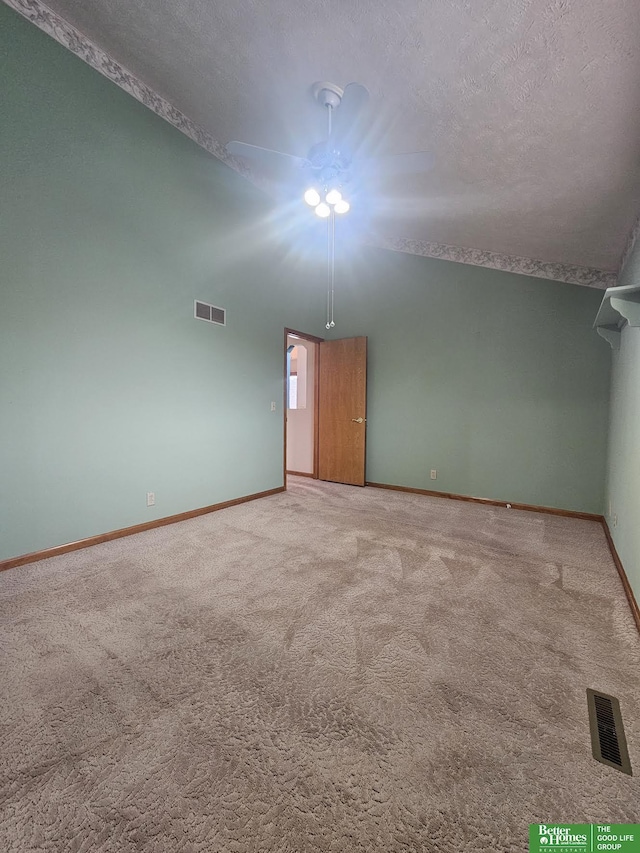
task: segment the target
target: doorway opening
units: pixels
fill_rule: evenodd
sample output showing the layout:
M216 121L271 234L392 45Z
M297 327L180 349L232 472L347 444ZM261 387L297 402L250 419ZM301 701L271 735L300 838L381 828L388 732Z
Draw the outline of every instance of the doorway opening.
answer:
M366 433L367 338L363 336L328 341L290 329L285 329L284 344L284 483L286 489L287 473L351 485L365 486Z
M285 329L284 460L285 485L288 474L318 479L318 371L319 367L318 346L323 339L290 329Z

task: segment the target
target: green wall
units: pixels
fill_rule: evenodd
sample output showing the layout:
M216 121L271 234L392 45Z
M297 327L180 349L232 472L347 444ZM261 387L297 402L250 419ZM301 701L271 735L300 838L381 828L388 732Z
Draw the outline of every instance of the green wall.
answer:
M625 325L622 330L620 350L613 353L612 387L606 498L605 506L608 524L617 550L636 597L640 600L640 328ZM640 284L640 245L636 245L619 281L620 285Z
M0 3L0 277L0 559L33 551L282 485L282 398L283 326L324 335L324 247L276 216L263 194ZM602 512L610 351L590 328L602 294L588 289L364 247L338 262L335 336L365 334L370 338L368 480L595 512ZM192 319L194 297L226 307L229 325L223 329ZM145 507L146 491L156 492L156 507Z
M342 258L337 276L336 336L369 335L367 480L501 500L599 513L603 510L610 355L591 327L603 292L582 287L370 248ZM430 480L429 469L438 469L438 480Z
M319 332L322 327L323 289L268 240L270 211L263 194L12 11L0 3L0 457L0 559L5 558L283 485L282 397L283 327L289 325ZM225 329L192 319L194 297L219 305L229 312ZM156 492L156 507L146 508L146 491Z

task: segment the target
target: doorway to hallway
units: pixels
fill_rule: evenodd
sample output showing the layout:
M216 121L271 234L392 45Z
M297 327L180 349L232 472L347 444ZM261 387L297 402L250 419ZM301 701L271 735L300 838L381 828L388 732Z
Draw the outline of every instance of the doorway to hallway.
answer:
M354 485L365 485L367 351L367 337L357 337L328 341L290 329L285 329L285 357L284 478L292 474Z
M288 329L285 332L285 473L318 478L317 428L318 412L318 347L321 339Z

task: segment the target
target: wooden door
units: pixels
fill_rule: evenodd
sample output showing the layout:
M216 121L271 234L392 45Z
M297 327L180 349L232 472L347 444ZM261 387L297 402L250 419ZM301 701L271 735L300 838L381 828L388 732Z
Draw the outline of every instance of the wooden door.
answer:
M364 486L365 482L366 404L366 381L367 337L357 337L321 342L318 347L319 367L318 420L318 473L320 479L341 483Z

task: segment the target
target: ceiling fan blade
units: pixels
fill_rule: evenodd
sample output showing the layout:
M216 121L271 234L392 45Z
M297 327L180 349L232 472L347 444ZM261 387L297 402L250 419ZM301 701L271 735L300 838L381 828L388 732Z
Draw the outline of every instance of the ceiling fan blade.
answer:
M424 151L385 155L370 158L360 159L357 164L359 172L368 177L389 177L406 174L415 174L428 172L434 167L435 158L432 152Z
M251 161L259 165L260 169L270 176L287 177L293 173L302 171L310 165L308 159L237 141L231 141L226 146L227 152L233 156Z
M369 91L359 83L350 83L345 88L339 105L332 116L332 129L331 138L335 145L355 151L362 136L362 122L363 112L369 100Z

